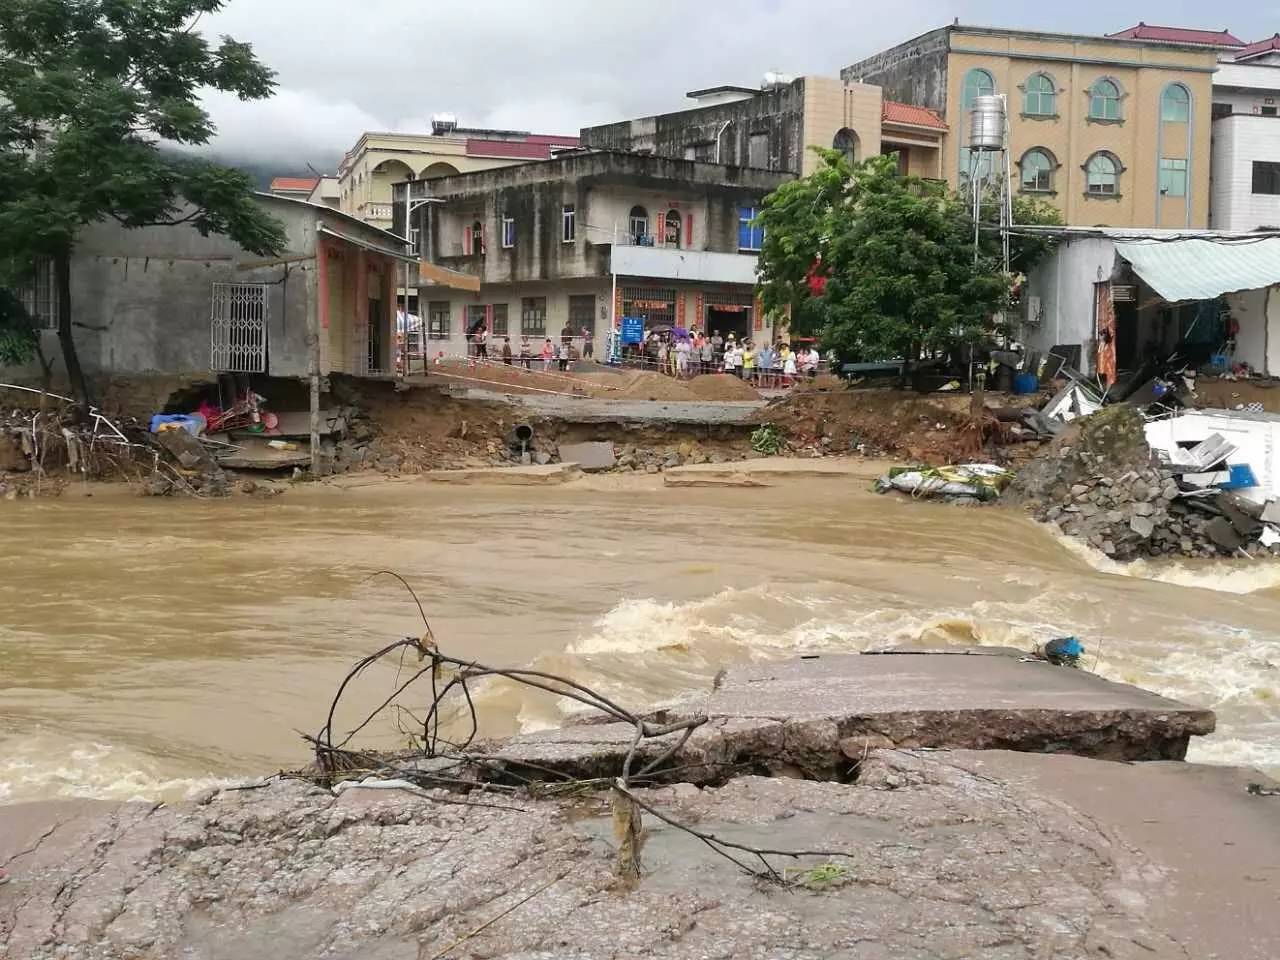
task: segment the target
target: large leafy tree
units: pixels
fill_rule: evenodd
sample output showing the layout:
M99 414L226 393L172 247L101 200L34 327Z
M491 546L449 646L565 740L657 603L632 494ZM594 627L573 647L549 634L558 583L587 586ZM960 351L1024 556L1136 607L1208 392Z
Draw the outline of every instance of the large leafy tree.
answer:
M69 262L82 226L111 219L127 228L187 224L204 234L226 234L249 251L268 256L284 247L283 228L253 200L254 183L247 174L196 158L173 147L206 144L215 130L199 101L200 92L210 88L234 93L244 101L271 96L274 73L257 61L249 45L224 37L212 45L197 29L201 16L220 10L226 0L0 0L0 251L0 285L21 285L38 259L47 257L54 266L59 303L58 332L68 376L79 400L87 402L87 388L75 350Z
M852 166L840 152L822 151L823 165L811 176L783 185L765 201L759 220L766 231L759 271L766 310L791 310L793 331L817 336L843 359L903 358L912 362L929 353L976 341L994 331L994 319L1007 305L1013 278L1003 271L995 235L985 230L975 258L973 222L964 203L941 183L899 175L895 158L877 156ZM1029 261L1044 251L1021 245L1013 251L1014 258ZM1023 207L1023 215L1048 216Z

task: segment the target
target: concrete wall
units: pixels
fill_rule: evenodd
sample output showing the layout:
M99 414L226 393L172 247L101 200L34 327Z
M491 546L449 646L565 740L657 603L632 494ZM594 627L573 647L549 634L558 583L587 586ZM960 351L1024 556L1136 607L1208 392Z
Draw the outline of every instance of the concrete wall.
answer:
M736 166L755 166L765 169L800 174L804 161L804 118L807 78L800 78L788 85L760 93L748 99L593 127L581 130L582 146L623 151L649 152L662 157L684 159L690 149L709 160ZM767 145L763 162L750 156L752 136L765 138Z
M947 67L948 29L944 28L929 32L841 70L841 79L848 82L870 84L881 88L886 99L928 107L945 115L948 106Z
M858 159L881 153L881 129L882 99L880 87L821 77L806 77L804 92L802 175L808 175L819 167L820 159L810 147L832 148L837 134L844 130L852 131L858 139Z
M1096 368L1095 320L1094 311L1095 283L1111 278L1117 264L1113 241L1100 238L1084 238L1063 241L1033 269L1028 278L1024 309L1029 312L1035 297L1039 300L1039 318L1029 316L1023 321L1021 338L1029 348L1044 353L1057 344L1081 344L1084 372L1091 372Z
M1268 327L1268 303L1271 298L1271 290L1265 288L1226 295L1225 300L1233 317L1239 325L1239 332L1236 339L1236 348L1232 358L1236 362L1244 362L1264 373L1269 373L1268 365L1267 348L1270 331Z
M211 308L214 283L268 284L268 375L291 377L307 375L311 366L308 337L313 319L319 324L319 279L316 259L317 222L322 219L345 235L371 242L388 242L374 231L331 212L280 198L260 197L261 204L286 227L286 248L268 263L222 236L203 237L190 226L126 229L105 221L83 229L72 262L72 310L77 352L87 376L124 375L211 376ZM345 295L334 300L330 284L330 334L322 339L324 370L352 370L356 323L370 321L355 293L370 291L369 283L360 288L353 279ZM390 261L370 253L363 262L379 270L388 314L376 319L384 324L389 361L395 300L385 292L391 278ZM66 378L56 334L46 331L41 346L55 362L55 377L61 382ZM355 248L334 237L325 241L336 249L346 248L354 264ZM29 367L5 374L27 378L39 372Z
M1253 161L1268 160L1274 162L1280 161L1280 118L1241 114L1220 118L1213 123L1213 159L1211 224L1214 229L1246 231L1262 226L1280 226L1280 195L1253 194Z

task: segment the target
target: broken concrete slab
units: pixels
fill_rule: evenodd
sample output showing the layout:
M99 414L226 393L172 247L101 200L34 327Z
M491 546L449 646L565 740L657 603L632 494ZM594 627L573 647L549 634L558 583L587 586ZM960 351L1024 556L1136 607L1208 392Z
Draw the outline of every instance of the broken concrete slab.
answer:
M680 778L695 783L720 783L734 766L745 763L770 771L797 770L817 779L841 779L859 754L876 747L1015 750L1070 753L1112 760L1183 759L1191 736L1213 732L1214 714L1079 670L1013 656L943 656L903 653L893 656L845 655L816 657L736 668L724 673L713 691L659 705L647 714L662 724L703 716L708 720L665 766L681 768ZM531 776L540 768L580 777L597 777L618 769L634 743L635 728L625 723L585 723L517 736L497 748L492 755ZM677 734L643 742L636 755L638 768L674 747Z
M674 469L664 472L663 479L664 486L680 488L755 488L770 487L774 485L754 475L746 473L721 473L702 475L678 475Z
M580 469L586 472L606 471L614 468L617 462L613 444L609 441L589 442L573 444L560 444L559 455L563 463L576 463Z
M643 875L631 886L617 881L607 795L588 794L561 801L472 795L471 806L440 792L349 790L341 796L295 782L276 782L258 790L213 792L197 801L163 806L111 805L68 822L58 804L0 808L0 854L14 880L0 891L0 955L29 960L117 960L180 957L190 960L264 960L319 955L339 960L402 960L443 955L466 937L464 956L590 960L644 956L674 960L795 958L1057 960L1188 957L1271 960L1280 934L1274 875L1280 852L1273 800L1249 797L1241 785L1258 776L1238 769L1161 763L1132 765L1028 754L870 750L853 785L744 775L719 788L699 789L686 784L637 792L648 805L701 830L748 846L827 853L773 860L794 881L821 864L832 882L782 896L692 836L644 814Z
M429 471L420 476L429 482L504 486L555 485L569 482L582 477L582 471L574 463L558 463L556 464Z

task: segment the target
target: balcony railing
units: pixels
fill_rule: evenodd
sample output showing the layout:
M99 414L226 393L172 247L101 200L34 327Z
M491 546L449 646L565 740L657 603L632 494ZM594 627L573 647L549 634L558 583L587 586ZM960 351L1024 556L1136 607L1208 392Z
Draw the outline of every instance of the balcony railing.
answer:
M363 219L370 220L392 220L394 208L392 204L386 203L367 203L361 206L361 214Z

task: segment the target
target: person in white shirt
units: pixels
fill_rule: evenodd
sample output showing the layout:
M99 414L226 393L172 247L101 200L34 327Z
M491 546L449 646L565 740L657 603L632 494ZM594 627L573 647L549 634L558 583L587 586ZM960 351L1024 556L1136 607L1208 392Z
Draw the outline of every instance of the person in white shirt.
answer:
M740 360L740 355L738 354L736 344L731 341L725 344L724 363L724 372L731 375L737 375L737 365Z
M802 360L802 368L804 373L812 380L816 377L820 363L820 356L815 348L811 346L804 354Z
M681 339L676 346L676 351L677 377L681 379L687 378L689 374L689 364L692 348L688 339Z

